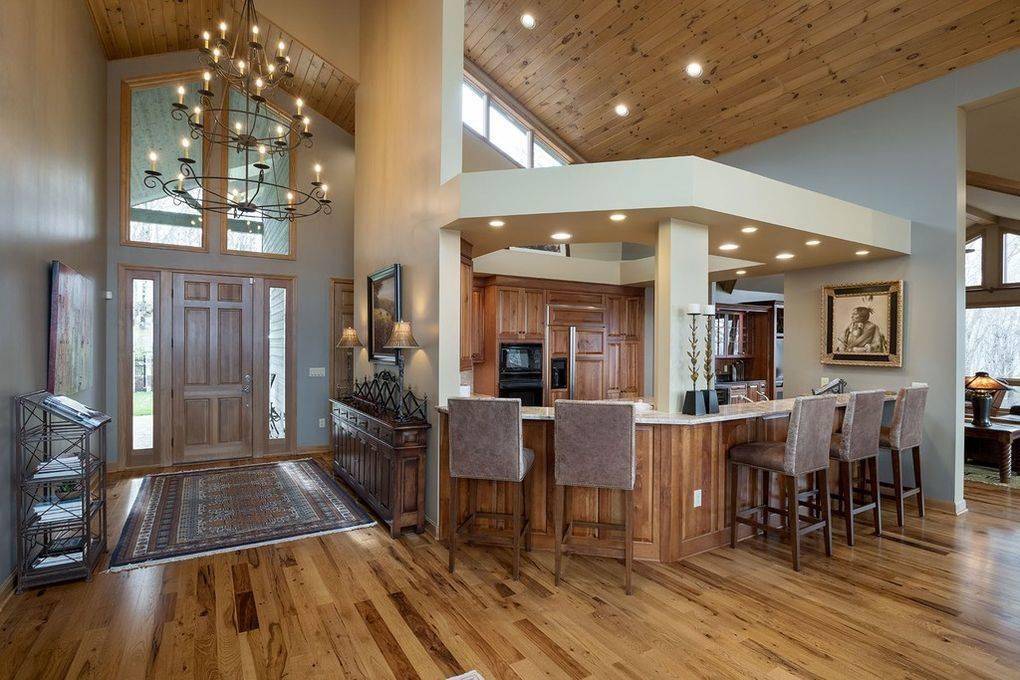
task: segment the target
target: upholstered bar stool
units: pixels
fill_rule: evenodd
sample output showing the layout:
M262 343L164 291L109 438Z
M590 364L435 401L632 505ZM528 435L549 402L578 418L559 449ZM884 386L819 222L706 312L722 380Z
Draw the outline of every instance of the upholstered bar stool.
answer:
M526 549L531 550L531 525L527 506L526 489L530 470L534 460L534 452L524 447L520 399L474 398L452 398L448 400L449 420L449 464L452 487L450 494L448 525L450 529L449 546L449 572L454 572L458 539L463 535L464 540L512 547L513 553L513 578L518 581L520 573L520 548L523 537ZM477 488L480 481L510 482L512 492L512 512L479 512L477 508ZM488 537L483 538L472 533L477 519L488 519L511 523L512 535L509 541L495 541ZM458 524L460 479L468 484L468 514L464 521Z
M845 521L847 546L854 546L854 518L858 514L872 510L875 535L881 535L880 491L877 460L879 452L879 442L885 398L885 392L880 390L854 392L850 394L840 433L832 434L830 458L838 462L839 477L838 494L832 494L832 499L838 499L840 511ZM868 489L858 489L854 487L854 470L856 466L867 467ZM870 501L855 506L855 492L863 496L866 491ZM861 480L866 476L862 473Z
M554 468L555 488L554 507L555 583L559 586L563 552L583 552L572 544L573 527L623 531L623 540L614 556L623 558L625 565L625 588L628 595L632 593L633 529L633 491L636 473L635 434L635 407L634 403L567 400L558 400L555 404L555 464ZM572 516L564 518L567 490L576 487L622 490L623 494L624 524L574 520Z
M880 446L890 450L892 458L893 483L883 482L881 486L894 489L891 498L896 503L897 522L900 527L904 525L904 499L917 495L918 517L924 517L924 498L921 465L920 448L922 437L924 414L928 389L927 384L913 387L901 388L898 392L890 425L881 429ZM903 483L901 453L912 451L915 486L906 488Z
M836 401L835 395L797 397L791 414L786 442L757 441L734 445L729 450L729 486L731 537L731 548L737 548L737 523L750 525L756 531L786 531L790 542L794 569L800 571L800 537L818 530L823 530L826 556L832 555L831 536L830 505L827 501L829 455ZM740 465L762 472L763 503L749 508L738 509L737 477ZM769 493L772 472L780 475L784 508L770 508ZM800 515L799 508L803 499L806 505L813 498L815 504L821 506L821 519ZM768 521L768 512L776 513L785 518L785 528L772 527ZM798 478L813 474L818 476L812 481L809 477L808 491L798 492ZM765 516L764 522L757 519L759 511ZM802 521L808 522L807 526L800 526Z

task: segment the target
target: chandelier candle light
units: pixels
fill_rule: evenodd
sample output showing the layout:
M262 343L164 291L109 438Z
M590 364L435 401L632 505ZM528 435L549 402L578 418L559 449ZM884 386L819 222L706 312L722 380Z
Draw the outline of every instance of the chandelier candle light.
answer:
M194 210L224 214L234 218L288 221L332 210L322 178L322 167L315 163L315 179L308 190L289 185L294 178L278 178L274 158L282 164L289 163L289 153L303 146L311 148L313 134L309 131L311 120L303 111L305 103L299 97L295 102L295 114L281 114L270 108L268 98L284 83L293 78L286 42L281 39L275 46L275 54L263 44L253 0L244 0L238 16L237 31L230 41L227 21L219 23L219 37L214 39L209 31L203 31L199 51L205 67L197 94L199 100L196 106L187 101L187 89L182 85L177 88L177 101L171 104L170 114L173 119L188 125L190 139L183 139L179 174L167 178L158 170L156 153L149 153L150 166L143 181L148 188L161 188L177 205L185 204ZM229 147L243 162L228 161L240 174L232 177L229 169L224 176L197 171L189 150L192 141ZM216 103L217 93L226 98L226 102Z

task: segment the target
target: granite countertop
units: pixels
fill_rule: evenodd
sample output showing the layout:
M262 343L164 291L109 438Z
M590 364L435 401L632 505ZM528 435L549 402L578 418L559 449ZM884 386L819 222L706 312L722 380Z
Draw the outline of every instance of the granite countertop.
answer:
M792 412L795 398L768 401L746 402L720 406L720 413L697 416L687 415L677 412L666 412L654 410L638 410L636 417L637 424L682 425L698 425L726 421L783 415ZM522 420L554 421L554 407L522 407ZM849 394L837 395L837 406L842 407L846 405L849 399ZM886 401L895 401L895 392L886 392ZM448 409L444 406L437 406L439 413L447 413Z

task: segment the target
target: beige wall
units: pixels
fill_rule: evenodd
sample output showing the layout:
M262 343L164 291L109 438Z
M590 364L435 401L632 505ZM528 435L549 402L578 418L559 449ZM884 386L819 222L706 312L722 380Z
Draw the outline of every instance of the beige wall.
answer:
M4 310L0 331L0 452L5 463L0 467L0 484L6 502L0 503L0 582L12 571L14 563L10 395L46 388L50 260L57 259L94 279L96 294L92 341L94 349L92 386L74 397L92 406L105 409L103 340L104 336L102 291L106 288L103 222L105 79L105 60L85 3L62 0L34 0L30 2L0 1L0 63L5 64L0 109L0 206L0 310Z
M462 160L463 172L476 172L494 170L505 170L519 168L516 164L481 137L464 127L462 135L463 143Z
M462 24L463 3L459 6L460 18L443 14L458 11L457 3L408 0L365 0L361 6L361 75L357 111L354 256L356 325L360 336L367 342L366 276L395 262L403 265L403 310L422 349L407 354L406 384L419 393L428 393L432 405L459 384L459 320L458 296L459 238L456 232L441 232L439 227L455 219L458 209L456 186L442 186L444 144L457 150L456 166L460 167L460 143L445 139L447 130L462 131L443 121L456 108L444 103L444 69L450 70L450 55L443 55L444 33ZM438 441L435 427L431 436L427 482L427 516L435 522L438 508ZM356 375L372 372L364 349L357 356ZM461 53L463 36L446 42Z

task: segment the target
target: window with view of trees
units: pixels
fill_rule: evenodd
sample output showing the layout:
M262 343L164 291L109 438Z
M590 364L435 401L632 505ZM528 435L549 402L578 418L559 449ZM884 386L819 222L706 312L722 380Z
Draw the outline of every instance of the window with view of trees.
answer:
M983 278L982 266L983 246L983 237L979 236L967 242L965 248L965 285L969 287L974 286L981 286Z
M1010 232L1003 233L1003 282L1007 284L1020 284L1020 233Z
M1020 336L1020 306L966 309L965 353L966 375L972 375L977 371L985 371L998 378L1011 379L1020 379L1020 352L1016 350L1017 340ZM1003 406L1020 403L1019 394L1015 391L1007 393Z

